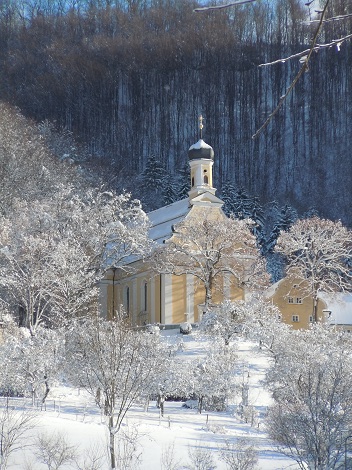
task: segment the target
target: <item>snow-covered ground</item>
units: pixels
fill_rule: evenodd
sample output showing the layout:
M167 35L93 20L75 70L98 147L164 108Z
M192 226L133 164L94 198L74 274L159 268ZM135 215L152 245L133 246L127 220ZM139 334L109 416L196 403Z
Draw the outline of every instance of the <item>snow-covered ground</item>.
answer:
M127 416L124 427L138 433L142 463L139 468L143 470L154 470L163 469L161 462L162 455L172 448L175 459L184 465L190 464L189 449L198 447L210 450L219 470L226 469L225 465L219 458L220 449L224 448L226 441L234 442L239 436L252 444L259 452L258 468L265 470L294 469L298 468L293 461L279 454L265 433L263 418L267 406L270 402L270 397L262 388L261 382L264 376L268 360L255 344L241 340L238 344L238 353L241 364L243 379L249 386L249 405L254 407L252 425L241 418L238 412L241 398L225 412L204 412L200 415L196 410L183 408L180 402L165 402L163 418L154 401L150 402L148 408L144 405L134 406ZM58 387L52 389L48 398L45 410L39 411L37 422L26 439L28 445L37 434L50 434L59 432L65 436L66 440L77 448L82 460L91 448L100 449L101 453L106 453L107 434L104 419L92 398L83 391L66 387ZM35 461L32 445L16 451L11 457L9 468L41 470L49 467ZM183 337L185 359L204 353L207 342L198 340L194 333ZM170 342L180 340L177 330L162 332ZM78 469L74 463L59 468L66 469ZM107 462L102 469L109 469Z

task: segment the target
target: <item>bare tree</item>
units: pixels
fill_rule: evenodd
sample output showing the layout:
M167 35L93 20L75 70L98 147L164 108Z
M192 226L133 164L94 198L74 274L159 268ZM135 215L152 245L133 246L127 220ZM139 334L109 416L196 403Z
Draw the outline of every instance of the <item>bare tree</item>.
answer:
M116 454L117 470L136 470L140 467L142 459L142 448L140 442L142 435L140 430L137 425L131 425L129 424L119 432L118 437L116 444Z
M275 403L269 410L266 425L270 436L278 442L281 452L295 460L301 469L318 470L331 470L341 468L344 452L344 439L352 425L351 401L352 397L352 376L350 359L352 350L351 340L345 335L340 335L335 330L320 324L315 324L311 330L291 331L290 336L286 336L284 341L277 344L278 354L267 375L267 382L272 393Z
M176 458L175 455L175 447L174 442L165 447L162 449L161 462L161 470L178 470L182 468L181 463L181 461Z
M19 409L10 403L9 399L7 398L2 409L0 411L0 470L5 470L8 464L9 458L13 452L24 447L26 445L23 441L24 435L34 427L36 415L32 409Z
M225 462L228 470L251 470L255 469L258 461L258 454L253 445L250 444L247 440L243 439L237 439L234 444L227 440L225 444L226 445L225 449L222 449L220 453L220 459Z
M258 288L265 283L267 277L265 273L265 264L256 246L256 241L249 228L250 221L217 216L206 210L201 210L193 217L189 217L175 226L173 236L161 247L154 254L155 269L160 272L170 273L175 275L192 274L204 288L205 293L204 306L204 311L208 311L211 305L214 291L223 289L220 280L227 277L231 284L241 288L254 286Z
M287 262L286 275L294 281L304 296L311 296L313 300L312 313L314 321L318 321L317 314L317 307L319 292L333 293L352 290L352 274L348 262L352 257L352 233L340 223L314 217L309 219L299 220L286 232L281 232L275 250L285 256Z
M67 357L68 373L74 383L86 389L94 398L106 417L109 434L109 448L111 467L113 469L119 468L117 460L116 435L120 430L124 419L129 409L140 397L148 394L150 384L154 384L158 375L164 370L165 364L163 349L157 336L133 330L122 316L110 322L104 321L98 318L74 324L67 335Z
M188 454L191 464L185 467L188 470L216 470L216 465L214 461L213 455L210 449L203 447L202 448L199 443L196 447L188 447Z
M94 445L85 450L84 455L82 459L76 458L75 462L76 464L77 470L98 470L102 469L105 465L104 464L106 457L104 451L97 446Z
M42 434L37 437L35 444L36 448L35 453L39 461L47 466L48 470L58 470L65 465L75 461L76 454L76 450L75 446L69 443L63 434L58 433L53 435Z

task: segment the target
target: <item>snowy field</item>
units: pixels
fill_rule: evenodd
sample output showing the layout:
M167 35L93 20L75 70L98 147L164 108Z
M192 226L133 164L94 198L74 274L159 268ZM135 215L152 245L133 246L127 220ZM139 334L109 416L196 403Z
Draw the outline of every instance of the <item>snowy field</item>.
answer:
M186 468L190 463L189 452L196 448L210 449L218 470L226 469L225 463L219 459L220 450L225 447L226 441L234 442L239 438L243 438L255 447L259 453L258 470L298 469L293 461L279 454L265 433L263 418L267 406L271 399L261 386L268 360L255 344L248 342L238 342L238 352L243 378L249 384L249 404L254 410L248 423L238 414L240 398L225 412L204 412L200 415L197 410L183 408L180 402L165 402L163 418L154 402L133 407L127 416L123 430L133 434L138 445L136 453L140 454L141 462L139 468L143 470L164 470L163 462L166 454L173 455L174 461L179 463L178 469ZM38 435L50 435L58 432L64 436L67 442L74 445L79 456L78 461L82 464L84 457L93 450L100 455L106 455L107 443L107 432L103 416L91 397L82 390L72 389L68 387L58 387L52 389L47 400L46 408L38 412L37 422L25 439L28 447L22 442L21 448L12 455L8 467L23 470L38 470L47 469L48 465L40 464L35 458L31 441ZM207 343L198 339L196 334L181 337L184 345L183 358L193 358L204 353ZM169 342L182 340L176 329L163 332ZM76 470L80 467L73 463L59 468ZM101 469L107 470L109 467L106 459ZM17 401L23 404L23 398Z

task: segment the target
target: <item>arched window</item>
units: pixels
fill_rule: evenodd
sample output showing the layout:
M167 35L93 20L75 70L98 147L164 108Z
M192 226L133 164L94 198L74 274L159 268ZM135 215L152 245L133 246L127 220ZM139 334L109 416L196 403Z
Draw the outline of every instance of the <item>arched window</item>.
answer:
M204 184L208 184L208 177L205 173L204 178Z
M148 309L148 286L146 281L144 281L143 286L143 290L142 294L143 296L143 311L147 311Z
M130 308L130 289L127 285L125 288L124 295L124 307L127 314L129 314Z
M191 185L193 188L194 184L194 177L192 177L191 181Z

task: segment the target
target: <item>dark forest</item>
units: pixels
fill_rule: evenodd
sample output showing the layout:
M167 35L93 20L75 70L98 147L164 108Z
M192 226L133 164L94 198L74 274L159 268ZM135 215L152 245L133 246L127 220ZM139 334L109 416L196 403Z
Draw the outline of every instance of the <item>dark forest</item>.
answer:
M77 2L7 0L0 4L0 99L18 107L24 115L39 123L49 121L60 132L70 132L85 151L71 158L88 166L114 188L132 190L152 157L165 168L165 173L172 180L186 165L188 148L198 139L197 120L199 113L205 117L204 138L215 150L215 181L219 192L229 182L266 204L276 201L281 206L288 203L301 214L313 209L323 216L352 225L351 195L352 191L351 125L352 117L352 44L348 40L339 47L327 48L313 55L309 67L279 112L257 138L251 138L273 109L299 70L300 64L297 59L265 67L258 67L262 63L286 57L309 47L316 25L307 21L312 13L300 0L258 1L251 4L216 11L194 12L196 2L177 0L142 1L134 0L119 2L94 0ZM352 32L351 20L327 22L319 36L319 43L325 43ZM332 1L329 16L346 14L352 7L351 1ZM137 197L143 198L142 191L135 191Z

